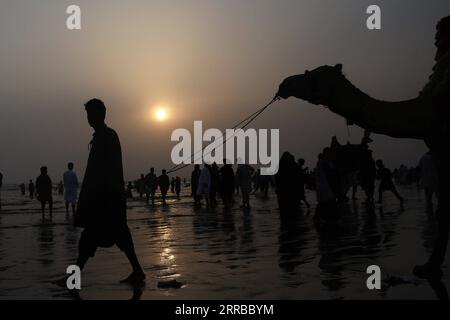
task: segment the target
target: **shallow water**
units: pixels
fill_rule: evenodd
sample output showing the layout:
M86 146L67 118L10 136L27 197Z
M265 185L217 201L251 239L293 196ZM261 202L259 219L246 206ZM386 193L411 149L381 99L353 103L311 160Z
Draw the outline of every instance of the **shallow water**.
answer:
M443 283L433 284L414 278L410 272L415 264L424 262L429 254L435 233L435 220L426 216L424 195L415 188L404 188L400 191L406 200L405 210L401 210L399 204L390 194L386 194L383 206L377 205L374 210L368 209L358 200L342 207L336 224L314 224L314 208L287 219L280 220L274 193L267 200L257 196L251 198L252 210L246 214L237 205L229 212L225 212L220 205L216 210L194 210L192 200L185 194L180 201L171 199L167 208L157 202L155 207L147 206L138 199L128 202L128 218L137 253L147 275L146 285L138 289L117 283L130 272L126 257L117 248L99 249L95 258L89 261L83 273L81 295L83 299L333 299L435 299L444 292L450 278L449 271L445 267ZM53 282L64 275L65 269L75 261L80 230L73 227L71 216L66 216L61 196L54 196L55 206L53 218L42 218L37 201L22 197L16 188L2 190L2 210L0 214L0 299L72 299L66 290L57 286ZM366 286L366 268L373 263L381 267L383 281L382 290L369 291ZM158 289L157 283L175 279L185 285L179 289ZM402 278L405 284L387 280L392 276ZM316 202L311 192L306 195L311 203Z

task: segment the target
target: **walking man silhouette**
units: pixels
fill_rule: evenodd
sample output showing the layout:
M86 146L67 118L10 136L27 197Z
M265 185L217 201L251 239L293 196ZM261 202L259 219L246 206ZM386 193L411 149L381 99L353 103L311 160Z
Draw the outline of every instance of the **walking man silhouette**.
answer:
M105 124L106 108L103 102L97 99L92 99L85 104L88 122L94 130L93 138L90 144L90 152L84 178L82 184L75 216L75 226L84 228L79 243L79 253L77 264L82 270L90 257L95 255L97 247L109 247L116 245L125 253L131 265L133 272L121 282L125 283L136 284L144 281L145 275L136 255L131 234L127 225L126 204L124 189L124 183L121 148L119 138L116 132Z

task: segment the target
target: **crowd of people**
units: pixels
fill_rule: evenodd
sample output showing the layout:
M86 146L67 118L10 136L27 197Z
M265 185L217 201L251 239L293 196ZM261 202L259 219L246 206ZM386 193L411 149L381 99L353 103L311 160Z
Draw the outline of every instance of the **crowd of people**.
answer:
M123 188L127 199L134 199L133 190L148 204L155 205L156 194L158 190L163 205L167 205L169 191L180 201L182 187L189 188L195 207L201 207L204 202L206 208L215 208L220 198L225 209L232 207L235 202L235 195L240 194L242 210L250 210L250 195L259 194L264 198L269 197L269 188L273 188L277 196L278 208L281 212L294 212L300 209L303 204L308 210L311 206L306 197L306 189L316 192L317 210L333 211L340 203L349 201L350 197L355 200L358 188L363 189L365 196L364 204L374 204L376 179L379 179L378 196L378 203L382 203L383 195L386 191L392 192L402 205L404 200L397 190L396 185L406 186L417 185L424 188L429 212L433 212L433 195L437 196L437 182L438 178L431 151L424 155L417 167L408 168L403 165L391 172L384 164L382 160L374 160L372 150L368 147L371 140L369 135L365 134L360 144L349 144L341 145L336 137L332 137L331 142L318 156L315 168L311 170L305 166L305 160L301 158L297 160L290 152L285 152L280 159L278 173L273 176L261 175L261 170L246 164L239 164L236 169L224 159L224 164L220 167L216 164L195 165L189 181L179 176L169 177L167 170L162 169L159 177L155 172L155 168L150 168L149 174L141 174L137 180L128 182ZM53 209L53 183L48 174L48 170L45 166L40 169L41 173L34 182L30 180L28 186L28 194L31 199L37 198L41 205L42 214L45 214L47 203L51 217ZM80 185L72 163L68 163L66 171L55 189L59 195L64 195L66 213L76 212L77 195ZM19 184L20 192L26 196L26 184Z
M272 177L261 175L260 169L256 170L252 167L244 164L238 165L236 172L232 166L224 159L224 165L220 168L216 163L210 164L205 164L201 169L200 165L195 165L188 184L185 177L184 179L178 176L170 178L164 168L161 175L157 176L153 167L147 175L141 174L139 179L128 183L126 193L128 198L133 198L133 189L137 191L141 199L145 199L148 204L155 205L155 195L159 188L163 205L167 204L166 200L169 190L180 200L182 187L190 187L190 194L194 201L195 207L200 207L204 202L207 208L213 208L217 206L218 198L221 199L225 208L229 208L235 203L234 196L236 193L240 193L242 198L242 209L250 209L250 194L260 191L264 197L268 197L269 187L273 184Z
M69 212L69 208L72 207L72 213L75 214L76 210L76 205L78 198L77 196L80 185L76 174L74 170L74 164L71 162L67 164L67 170L63 175L63 179L59 182L55 188L51 179L48 173L48 169L45 165L40 168L40 174L36 179L34 183L32 179L29 180L28 187L28 195L31 200L35 198L40 202L42 215L44 216L47 204L48 204L50 218L53 214L53 190L55 189L59 196L60 195L64 195L65 206L67 215ZM26 196L26 185L23 183L19 185L22 196Z

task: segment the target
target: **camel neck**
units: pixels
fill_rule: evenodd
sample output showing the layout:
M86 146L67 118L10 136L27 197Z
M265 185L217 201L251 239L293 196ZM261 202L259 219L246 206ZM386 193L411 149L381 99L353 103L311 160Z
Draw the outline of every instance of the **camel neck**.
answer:
M340 81L338 81L335 87L328 100L325 104L327 106L332 110L339 110L349 105L355 105L364 106L372 100L374 100L353 85L349 80L343 77Z

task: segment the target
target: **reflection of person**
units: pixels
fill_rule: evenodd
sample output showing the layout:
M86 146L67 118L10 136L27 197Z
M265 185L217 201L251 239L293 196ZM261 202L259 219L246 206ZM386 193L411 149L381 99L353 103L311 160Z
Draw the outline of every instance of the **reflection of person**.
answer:
M64 197L66 209L66 214L68 214L69 210L69 204L70 206L71 204L73 213L75 214L76 203L77 199L77 193L79 185L78 179L76 173L73 171L74 165L73 163L69 163L68 166L68 171L65 172L63 176L64 188Z
M135 253L132 237L127 224L126 207L126 200L124 192L124 183L121 148L119 138L116 132L105 124L106 107L101 100L93 99L85 104L89 124L95 131L91 143L91 147L87 165L80 193L75 219L75 225L84 228L79 243L79 253L77 264L82 270L88 259L95 255L97 247L109 247L116 245L125 253L134 271L122 282L133 283L140 283L146 278Z
M37 199L41 202L41 206L42 216L45 212L45 208L47 201L49 204L49 212L51 217L52 215L53 204L52 191L52 182L50 178L47 173L47 167L43 166L40 170L41 174L36 180L36 184Z

